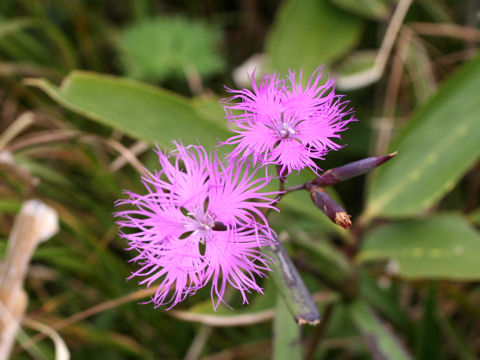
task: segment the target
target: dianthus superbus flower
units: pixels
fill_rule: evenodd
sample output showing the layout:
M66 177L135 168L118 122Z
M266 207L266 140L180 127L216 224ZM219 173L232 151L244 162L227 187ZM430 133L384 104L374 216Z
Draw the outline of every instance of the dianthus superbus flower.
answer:
M313 159L323 159L328 151L341 148L333 139L340 138L339 133L347 129L347 124L353 120L352 111L348 106L348 101L344 101L341 96L335 94L335 87L333 78L328 78L325 83L321 84L322 74L320 67L311 76L306 86L302 86L302 72L297 81L295 72L290 72L286 79L280 79L277 74L263 76L258 86L252 74L252 90L245 89L239 90L226 89L234 95L223 100L225 112L232 131L237 133L222 144L236 145L230 157L252 157L254 163L280 165L282 174L308 167L317 173L319 169Z
M215 308L222 302L227 283L241 292L244 303L249 303L245 294L253 290L261 293L262 289L256 283L255 276L263 276L269 269L269 260L258 248L276 242L261 209L273 207L273 200L267 196L275 194L261 191L269 179L255 178L247 163L230 162L226 165L222 164L215 153L209 155L202 146L185 147L177 144L177 149L169 154L158 151L161 170L143 176L142 181L147 193L143 195L125 191L129 198L117 201L117 205L129 205L135 208L117 212L120 235L128 241L128 249L138 253L132 260L140 265L139 270L133 272L130 278L140 278L139 283L149 287L156 283L160 285L151 299L156 306L165 305L172 307L211 281L211 296Z

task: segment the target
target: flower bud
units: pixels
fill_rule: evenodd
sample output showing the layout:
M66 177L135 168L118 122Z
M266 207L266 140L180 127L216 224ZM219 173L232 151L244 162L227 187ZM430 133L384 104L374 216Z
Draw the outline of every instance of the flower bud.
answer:
M375 157L371 157L367 158L357 161L335 168L329 170L324 173L313 180L313 184L321 186L330 186L359 175L363 174L374 169L392 158L397 155L397 151L388 155Z
M324 212L331 221L345 229L351 228L352 223L350 219L351 216L338 204L337 204L323 188L314 184L311 184L308 189L310 193L312 200L317 207Z

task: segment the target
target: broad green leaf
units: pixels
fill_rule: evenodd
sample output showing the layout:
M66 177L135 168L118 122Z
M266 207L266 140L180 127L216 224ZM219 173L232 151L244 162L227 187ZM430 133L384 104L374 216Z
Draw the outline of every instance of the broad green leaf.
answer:
M381 19L385 18L388 14L388 2L385 0L331 0L333 4L345 10L364 17L371 19Z
M288 308L281 297L278 295L277 300L276 311L274 321L273 348L273 360L283 360L302 359L302 346L300 328L293 319Z
M185 144L195 144L199 142L208 148L214 146L217 142L217 137L224 139L227 135L226 127L221 127L219 123L215 123L199 114L189 99L156 87L131 80L82 71L72 71L59 88L44 79L28 80L28 84L38 87L44 91L56 101L66 108L90 119L106 125L138 139L144 140L150 143L170 144L172 140L180 140Z
M266 48L270 68L284 74L290 69L298 71L303 70L307 79L315 69L324 64L328 64L349 50L357 41L361 32L361 21L357 18L336 8L327 1L309 0L290 0L284 2L278 11L275 21L266 41Z
M195 111L198 116L210 122L223 129L228 129L228 120L226 120L224 111L221 104L219 103L219 99L215 97L206 96L202 97L192 98L192 104Z
M441 214L430 218L413 220L387 225L375 230L367 235L363 246L357 259L362 262L376 260L393 260L396 264L395 268L401 276L412 279L431 278L465 280L480 280L480 234L473 229L460 215L452 214Z
M351 317L362 337L366 346L367 346L373 359L380 360L380 359L401 360L412 359L412 356L408 352L399 339L382 321L373 311L368 304L361 300L357 300L349 306L349 312Z
M382 166L373 177L369 187L367 208L364 215L367 220L373 217L402 217L411 216L431 206L453 188L462 175L474 164L480 154L480 114L478 110L480 89L480 57L477 57L453 76L413 117L391 149L399 151L397 157L392 161Z

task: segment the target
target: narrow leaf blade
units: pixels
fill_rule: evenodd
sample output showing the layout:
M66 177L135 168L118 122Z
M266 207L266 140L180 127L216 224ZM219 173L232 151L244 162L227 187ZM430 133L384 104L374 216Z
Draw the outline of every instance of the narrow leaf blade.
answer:
M302 344L300 334L300 328L292 318L288 308L281 297L278 296L274 321L274 333L273 360L281 360L302 359Z
M349 312L351 317L369 350L373 358L377 360L383 359L396 360L402 360L413 359L412 357L405 348L398 337L389 329L373 311L368 304L361 300L357 300L349 306Z

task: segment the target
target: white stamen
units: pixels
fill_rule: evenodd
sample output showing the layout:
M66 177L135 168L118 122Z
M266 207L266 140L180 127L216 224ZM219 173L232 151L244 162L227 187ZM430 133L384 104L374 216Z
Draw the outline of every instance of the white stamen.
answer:
M296 132L288 123L284 122L283 121L282 126L283 128L279 130L281 137L281 138L286 139L284 138L289 138L295 135L296 133Z
M192 211L189 211L185 220L185 229L189 230L193 230L192 235L200 235L207 231L211 231L215 224L214 217L208 212L204 213L203 209L197 208Z

